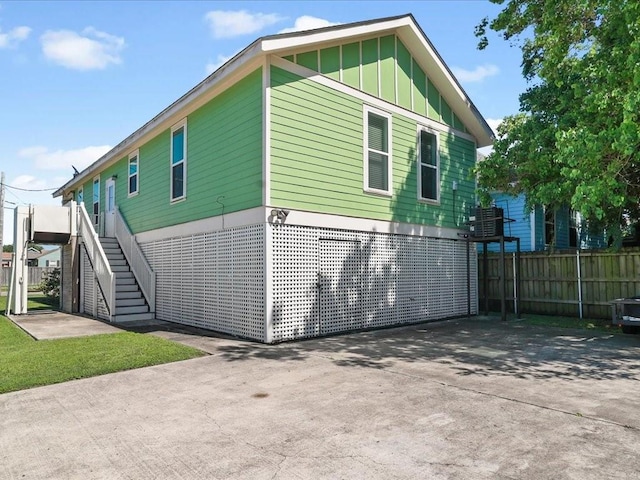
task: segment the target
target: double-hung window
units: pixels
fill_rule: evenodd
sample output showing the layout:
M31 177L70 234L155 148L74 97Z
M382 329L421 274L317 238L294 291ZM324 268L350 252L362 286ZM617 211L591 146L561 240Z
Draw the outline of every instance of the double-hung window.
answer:
M170 161L171 175L170 183L171 201L175 201L180 200L186 197L186 173L187 151L186 145L187 125L185 119L171 129Z
M364 115L365 132L364 137L364 152L365 156L364 161L364 189L368 192L391 195L392 171L391 118L390 114L368 108L365 108Z
M100 201L100 180L99 176L93 179L93 199L92 197L93 203L93 219L94 225L99 225Z
M128 160L128 196L133 196L137 194L139 190L139 151L136 151L130 154Z
M77 198L76 200L78 204L84 203L83 202L83 186L79 187L77 194Z
M431 202L439 202L439 163L438 138L436 134L421 127L419 131L419 140L418 138L419 150L418 160L419 168L418 181L419 193L418 191L419 199Z

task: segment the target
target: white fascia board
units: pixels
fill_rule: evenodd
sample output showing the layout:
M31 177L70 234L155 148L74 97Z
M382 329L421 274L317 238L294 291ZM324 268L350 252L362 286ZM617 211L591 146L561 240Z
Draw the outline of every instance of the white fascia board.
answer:
M53 193L54 198L63 194L69 189L91 178L99 171L113 164L180 120L188 115L234 84L240 78L262 65L260 42L256 42L243 51L189 91L96 161Z
M289 37L281 38L265 39L262 43L262 51L266 53L276 53L302 47L328 43L338 41L344 42L353 37L370 36L386 31L392 31L401 27L411 25L412 23L410 16L403 17L391 20L342 28L337 27L326 31L321 31L317 33L307 33Z
M449 103L453 111L477 140L478 148L492 145L494 138L492 130L452 74L433 47L427 40L422 32L413 21L397 31L398 36L409 50L414 58L425 70L429 79Z

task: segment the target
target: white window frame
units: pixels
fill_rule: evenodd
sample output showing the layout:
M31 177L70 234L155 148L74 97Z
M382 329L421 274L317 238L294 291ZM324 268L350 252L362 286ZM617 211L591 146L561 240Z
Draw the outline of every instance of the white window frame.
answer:
M100 212L101 182L100 175L96 175L92 180L92 210L93 222L94 226L100 226ZM98 184L98 188L97 203L95 199L96 198L95 193L95 185L97 179ZM96 209L95 207L96 203L98 206L96 215L95 211Z
M368 193L388 196L392 196L393 180L392 175L393 169L392 118L392 114L385 111L381 110L365 105L363 109L363 169L364 173L363 182L363 190ZM387 190L383 190L369 187L369 149L368 142L369 138L368 127L369 129L368 119L369 113L382 117L387 119L387 137L388 152L384 152L373 150L375 153L386 154L388 158L388 170L387 177L388 181Z
M186 199L187 191L187 119L185 118L173 126L170 133L170 172L169 195L170 203L175 203ZM184 139L183 144L183 159L179 162L175 164L173 162L173 133L181 128L183 128L183 135ZM181 164L183 165L183 194L179 197L173 197L173 175L174 167Z
M78 204L83 203L84 203L84 195L83 186L80 186L78 189L76 196L76 201Z
M432 128L422 125L418 125L417 132L417 136L416 149L417 153L416 157L417 165L417 187L418 185L417 197L420 202L436 205L440 205L441 191L440 164L440 139L439 132ZM422 166L421 135L422 131L435 136L436 165L435 167L436 173L436 199L422 197ZM426 166L433 168L433 166L428 164Z
M128 179L127 185L128 197L132 197L138 195L140 187L140 161L139 150L135 150L135 151L129 154L128 159L127 167ZM137 166L136 173L133 175L130 172L131 161L134 157L137 161ZM132 176L136 177L136 190L132 192L130 190L130 184Z

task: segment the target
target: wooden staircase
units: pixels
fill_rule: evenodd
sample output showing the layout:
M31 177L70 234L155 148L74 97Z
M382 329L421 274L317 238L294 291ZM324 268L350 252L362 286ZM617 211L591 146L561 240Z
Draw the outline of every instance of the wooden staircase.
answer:
M112 320L115 323L123 323L144 321L156 319L154 313L150 312L149 306L146 301L118 243L117 238L101 237L99 239L111 268L116 278L116 300L115 311Z

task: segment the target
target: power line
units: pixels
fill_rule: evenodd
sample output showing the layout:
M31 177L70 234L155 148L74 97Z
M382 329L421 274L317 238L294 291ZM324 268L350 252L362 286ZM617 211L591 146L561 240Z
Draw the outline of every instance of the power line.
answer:
M34 192L39 192L52 191L57 190L57 188L35 189L30 189L17 187L11 186L7 184L0 184L0 185L4 185L7 188L21 191Z

